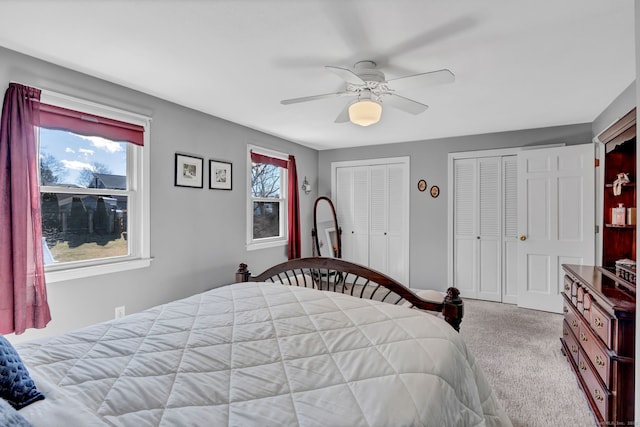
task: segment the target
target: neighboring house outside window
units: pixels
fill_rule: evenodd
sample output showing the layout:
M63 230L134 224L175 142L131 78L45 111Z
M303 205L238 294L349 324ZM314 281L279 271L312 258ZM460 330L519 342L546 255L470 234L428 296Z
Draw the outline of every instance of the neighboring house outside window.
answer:
M287 244L287 155L269 150L249 145L248 162L248 180L249 184L247 210L247 247L250 250Z
M52 282L149 266L149 225L148 177L142 172L147 170L149 143L147 118L133 114L58 95L43 92L41 108L41 124L39 136L40 184L44 258L47 281ZM123 130L114 128L123 125Z

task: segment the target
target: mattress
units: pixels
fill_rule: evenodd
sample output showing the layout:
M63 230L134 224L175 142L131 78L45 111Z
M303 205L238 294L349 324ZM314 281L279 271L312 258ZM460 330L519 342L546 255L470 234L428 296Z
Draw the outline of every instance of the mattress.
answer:
M306 288L263 283L244 283L229 285L128 316L46 339L16 345L38 387L47 397L19 411L35 426L319 426L496 426L511 425L482 372L460 336L441 319L410 308Z

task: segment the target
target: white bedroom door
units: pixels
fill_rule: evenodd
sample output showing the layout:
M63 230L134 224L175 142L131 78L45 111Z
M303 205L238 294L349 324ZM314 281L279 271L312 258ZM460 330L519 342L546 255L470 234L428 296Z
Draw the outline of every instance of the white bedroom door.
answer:
M595 186L594 147L590 144L522 151L518 155L518 227L519 231L518 254L518 305L522 307L560 313L562 308L561 287L563 276L561 265L565 263L576 264L593 264L595 249L595 211L594 200Z

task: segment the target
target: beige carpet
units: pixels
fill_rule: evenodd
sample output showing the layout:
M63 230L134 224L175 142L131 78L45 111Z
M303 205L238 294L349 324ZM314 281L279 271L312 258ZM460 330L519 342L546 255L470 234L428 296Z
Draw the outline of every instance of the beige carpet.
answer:
M562 329L562 315L524 309L511 305L466 299L464 318L461 327L461 333L485 374L515 427L558 426L598 426L567 361L561 352L560 338Z

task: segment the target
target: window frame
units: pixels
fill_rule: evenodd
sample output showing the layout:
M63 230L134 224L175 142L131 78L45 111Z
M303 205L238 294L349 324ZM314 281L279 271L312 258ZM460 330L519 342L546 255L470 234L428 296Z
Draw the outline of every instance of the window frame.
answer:
M127 190L83 189L82 192L88 194L104 194L106 190L114 194L123 194L128 196L128 228L127 239L129 243L129 255L119 257L71 262L45 266L45 275L47 283L51 283L148 267L151 263L150 252L150 193L149 189L150 177L150 117L116 108L42 89L40 102L141 126L144 128L143 139L144 146L127 143ZM68 188L52 186L40 186L40 192L77 193L78 188Z
M277 200L280 205L280 216L279 221L280 235L275 237L253 239L253 202L270 202L275 199L269 198L253 197L252 188L252 164L251 153L252 151L263 155L288 161L288 155L280 152L252 145L247 145L247 177L246 236L246 250L256 250L287 245L288 239L288 178L287 169L280 167L281 172L280 177L280 196Z

